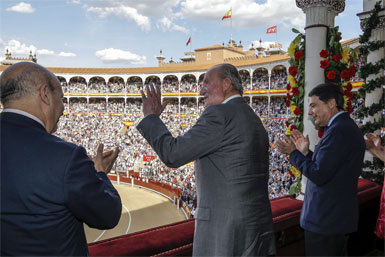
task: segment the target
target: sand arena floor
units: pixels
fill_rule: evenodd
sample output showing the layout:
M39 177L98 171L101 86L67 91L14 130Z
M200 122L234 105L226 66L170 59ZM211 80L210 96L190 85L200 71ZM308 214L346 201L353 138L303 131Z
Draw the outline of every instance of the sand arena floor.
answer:
M88 243L101 240L150 228L172 223L175 222L185 220L186 218L182 211L177 209L175 205L170 202L170 200L158 194L145 189L134 187L124 184L118 184L114 183L115 188L118 190L123 204L122 213L120 220L117 226L110 230L99 230L90 228L86 225L84 226L87 240Z

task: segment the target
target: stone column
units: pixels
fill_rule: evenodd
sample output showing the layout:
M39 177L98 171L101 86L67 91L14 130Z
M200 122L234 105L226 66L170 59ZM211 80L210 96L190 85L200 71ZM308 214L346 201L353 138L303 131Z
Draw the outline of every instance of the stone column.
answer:
M317 131L312 123L309 119L307 114L309 110L309 105L308 107L309 100L307 95L317 85L325 82L324 71L320 66L321 58L319 54L321 50L326 48L327 31L328 27L334 27L334 20L337 15L345 9L345 0L296 0L296 5L303 10L306 15L305 38L306 36L305 69L305 86L304 109L304 135L309 135L310 143L310 149L314 151L314 147L318 142L319 140ZM307 178L303 176L301 194L298 199L303 199L303 194L305 190Z
M385 40L385 11L383 10L379 14L380 22L376 28L372 30L370 41ZM362 21L370 16L374 8L375 4L378 0L363 0L363 12L356 15L361 19L361 29L363 29ZM383 88L377 88L371 92L366 94L365 101L365 106L370 106L374 103L378 103L383 97ZM371 52L370 51L367 57L367 63L375 63L381 59L383 59L385 55L385 48L383 47L375 51ZM381 111L372 116L370 116L364 119L364 124L368 122L373 122L376 118L377 122L381 117ZM377 74L372 74L367 78L367 82L368 82L381 76L383 76L384 71L381 71ZM372 160L373 156L370 152L366 151L365 160ZM381 5L383 9L385 7L385 0L382 1Z

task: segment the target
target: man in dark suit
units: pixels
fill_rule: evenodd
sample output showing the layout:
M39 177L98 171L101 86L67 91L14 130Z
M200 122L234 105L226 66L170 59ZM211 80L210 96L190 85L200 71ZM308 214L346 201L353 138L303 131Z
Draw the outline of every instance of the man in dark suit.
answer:
M165 103L161 104L161 93L159 88L147 87L147 98L142 91L144 118L137 127L140 132L155 150L161 159L167 166L175 168L195 160L195 168L197 191L197 207L195 215L196 222L193 249L193 256L254 256L275 254L275 244L271 210L268 194L269 161L268 150L269 144L267 134L259 118L241 96L243 91L241 78L236 68L228 63L212 67L205 75L200 93L204 98L205 110L194 126L183 135L174 138L159 117L165 107Z
M96 156L93 161L88 157L84 148L65 141L51 134L56 131L59 119L63 112L63 93L59 82L53 73L34 63L23 62L8 67L0 76L1 101L5 109L0 116L1 144L1 255L34 256L88 256L88 249L83 227L83 222L93 228L104 229L113 228L119 221L122 207L120 197L107 176L117 158L119 149L103 154L103 144L98 147Z
M309 150L309 139L297 130L293 131L292 136L284 141L277 141L277 149L283 153L290 154L290 162L308 178L300 221L301 226L305 231L305 249L308 256L335 256L345 254L348 234L357 231L358 215L357 185L363 161L365 149L365 143L360 130L355 123L343 109L344 103L343 95L337 86L330 84L320 84L309 93L310 100L309 111L316 127L324 128L324 134L321 140L315 147L314 153Z

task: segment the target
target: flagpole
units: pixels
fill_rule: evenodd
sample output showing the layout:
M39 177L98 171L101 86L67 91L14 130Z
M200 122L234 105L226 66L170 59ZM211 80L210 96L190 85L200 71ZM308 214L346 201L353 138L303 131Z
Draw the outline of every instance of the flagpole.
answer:
M278 47L277 35L278 33L278 27L277 25L276 34L276 45L278 49Z
M230 17L231 21L230 32L230 43L232 47L232 16L233 16L232 12L232 8L231 6L230 12L231 16Z

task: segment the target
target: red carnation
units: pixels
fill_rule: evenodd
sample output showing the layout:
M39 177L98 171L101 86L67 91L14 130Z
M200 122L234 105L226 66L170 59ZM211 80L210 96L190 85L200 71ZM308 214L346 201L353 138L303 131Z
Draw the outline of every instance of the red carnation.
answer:
M299 107L296 107L295 111L294 109L294 114L297 116L301 114L302 112L300 108Z
M289 93L287 93L287 100L290 101L291 99L291 97Z
M292 92L293 96L297 96L299 92L297 87L293 88L292 87Z
M352 89L352 85L353 84L349 83L346 85L346 89L349 91L353 90Z
M352 109L351 101L348 101L347 108L346 112L347 111L350 115L353 111L353 107Z
M330 80L332 80L336 78L336 72L333 70L329 71L327 74L327 78Z
M286 87L287 90L290 90L291 88L290 84L288 83Z
M294 131L292 130L297 129L296 125L292 124L290 127L290 131Z
M290 126L289 125L289 121L287 119L285 122L286 127Z
M324 133L324 129L319 129L318 132L318 137L321 138L322 138L322 137Z
M287 107L290 107L290 103L287 99L285 103Z
M354 77L356 74L356 67L353 65L349 67L350 77Z
M326 50L322 50L320 53L320 56L323 58L327 58L329 54L330 53Z
M294 65L294 67L289 67L289 71L290 75L292 75L294 78L297 74L297 69Z
M345 80L346 81L350 80L350 71L346 69L344 69L341 73L341 78Z
M328 68L330 63L329 62L328 60L323 60L321 61L320 62L321 65L319 66L324 69Z
M299 51L296 51L294 56L296 61L297 60L298 60L302 58L303 56L303 52L301 50L297 50Z
M342 54L340 53L332 56L334 61L337 62L339 62L342 58Z

